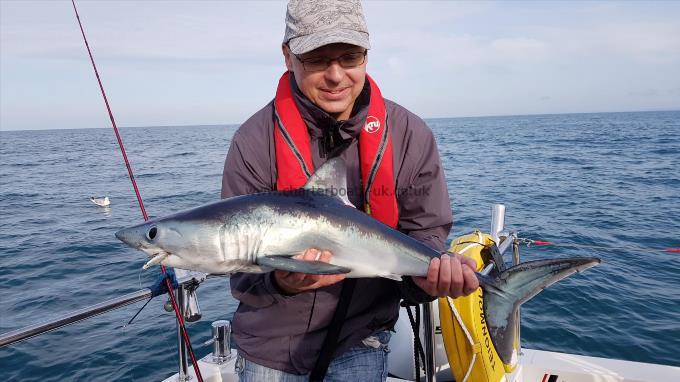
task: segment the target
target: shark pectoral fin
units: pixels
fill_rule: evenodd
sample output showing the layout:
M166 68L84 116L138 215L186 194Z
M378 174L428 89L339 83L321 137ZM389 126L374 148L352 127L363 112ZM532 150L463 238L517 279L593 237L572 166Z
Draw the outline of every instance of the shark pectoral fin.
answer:
M402 281L402 277L401 275L391 274L381 274L380 277L386 278L392 280L398 281Z
M284 271L322 275L346 274L352 271L348 268L320 261L312 261L298 260L287 256L277 255L273 256L259 257L257 264Z
M476 274L483 289L485 322L488 326L491 339L499 356L504 363L509 364L512 358L516 334L516 314L520 305L527 301L552 284L574 273L579 272L599 264L601 259L593 257L573 257L575 258L553 259L532 261L516 265L502 272L496 277L492 277Z

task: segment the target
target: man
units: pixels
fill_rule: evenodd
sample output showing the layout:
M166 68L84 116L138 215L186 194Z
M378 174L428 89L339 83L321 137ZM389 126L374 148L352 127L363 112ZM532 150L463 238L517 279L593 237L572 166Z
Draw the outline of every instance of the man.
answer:
M331 157L340 156L347 164L347 195L352 203L378 219L440 251L452 225L452 216L442 168L433 135L422 120L402 107L381 97L379 87L365 74L370 44L361 5L358 1L303 0L289 2L286 18L286 29L282 50L287 70L280 80L275 99L245 122L234 135L225 163L221 197L301 187L312 172ZM234 337L239 353L237 368L242 381L305 381L317 362L346 281L342 275L324 276L275 271L263 274L234 274L231 278L232 294L240 303L234 319ZM431 261L427 278L406 278L402 282L382 278L357 280L353 293L349 292L348 304L328 368L325 380L384 380L387 375L387 343L398 316L400 299L415 302L431 301L437 296L457 297L469 294L478 287L473 261L457 255L443 257ZM307 260L329 261L333 253L311 247L300 258Z

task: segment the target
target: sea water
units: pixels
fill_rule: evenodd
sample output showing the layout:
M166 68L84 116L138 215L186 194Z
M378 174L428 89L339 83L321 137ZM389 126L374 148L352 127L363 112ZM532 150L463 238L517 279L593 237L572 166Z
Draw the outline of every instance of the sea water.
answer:
M454 226L450 238L478 229L489 230L491 205L502 202L507 208L506 227L518 230L521 237L552 242L556 245L522 247L522 260L568 256L600 256L603 264L556 284L522 307L522 343L523 347L680 366L680 254L662 251L680 244L680 111L439 119L427 120L438 142L454 214ZM143 221L111 128L0 132L0 332L7 332L146 287L158 276L158 268L140 271L146 257L118 241L113 234L117 229ZM88 381L161 380L177 371L175 315L163 311L164 296L151 301L131 325L125 326L143 303L137 303L0 350L0 376L5 380L38 381ZM223 161L236 126L176 126L120 129L145 203L152 218L219 199ZM231 318L237 304L230 294L227 279L210 279L197 290L204 319L187 325L196 353L201 356L209 353L210 322ZM90 203L89 196L108 196L112 204L106 209Z

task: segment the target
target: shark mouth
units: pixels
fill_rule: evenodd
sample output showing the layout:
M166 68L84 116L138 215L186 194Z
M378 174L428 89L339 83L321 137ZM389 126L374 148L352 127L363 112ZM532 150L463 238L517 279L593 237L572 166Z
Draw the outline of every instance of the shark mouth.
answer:
M164 252L160 252L153 255L152 254L152 258L143 266L144 271L150 267L160 263L161 262L170 254L165 252Z

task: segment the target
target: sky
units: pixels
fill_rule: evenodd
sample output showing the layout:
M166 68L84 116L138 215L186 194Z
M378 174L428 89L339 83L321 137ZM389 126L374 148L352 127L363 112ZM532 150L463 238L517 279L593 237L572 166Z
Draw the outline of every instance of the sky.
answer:
M368 56L368 71L376 80L384 95L424 118L680 109L680 1L605 2L587 1L474 2L364 1L364 6L372 47ZM82 1L76 3L118 126L144 126L240 124L272 99L278 79L285 69L280 47L284 33L285 1ZM111 127L97 84L70 1L0 0L0 130Z

